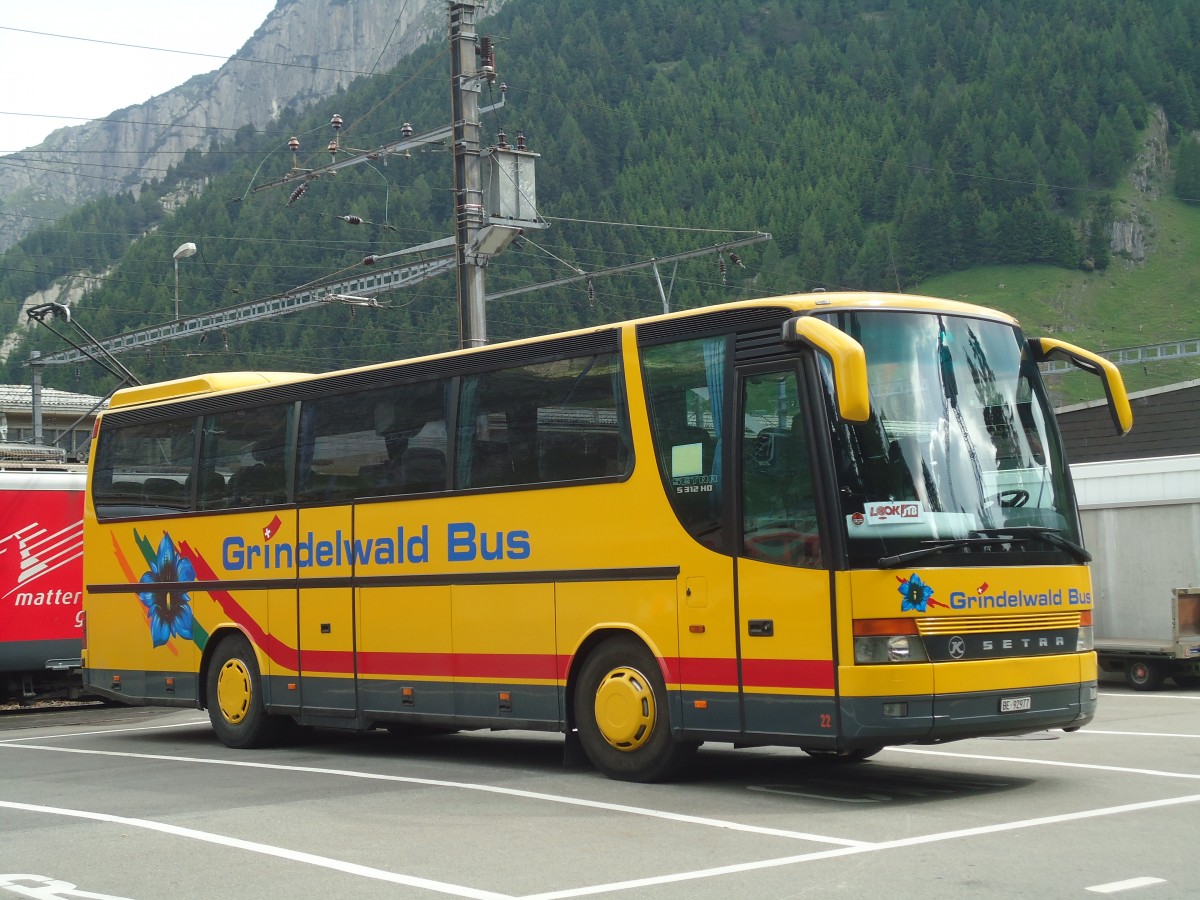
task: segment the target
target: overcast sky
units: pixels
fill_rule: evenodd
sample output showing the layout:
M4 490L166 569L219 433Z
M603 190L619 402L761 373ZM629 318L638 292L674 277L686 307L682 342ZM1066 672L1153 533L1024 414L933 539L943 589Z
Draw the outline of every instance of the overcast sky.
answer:
M36 145L54 129L95 119L170 90L194 75L215 70L240 49L275 6L275 0L206 0L194 3L181 0L0 0L0 155Z

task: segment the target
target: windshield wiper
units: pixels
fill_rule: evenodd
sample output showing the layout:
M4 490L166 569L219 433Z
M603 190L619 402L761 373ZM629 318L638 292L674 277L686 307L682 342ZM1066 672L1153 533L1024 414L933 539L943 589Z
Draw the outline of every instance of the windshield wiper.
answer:
M1011 528L974 529L969 537L929 543L918 549L878 559L877 566L882 569L889 569L945 552L1008 543L1025 543L1035 538L1065 551L1080 562L1090 562L1092 558L1090 553L1081 546L1063 536L1055 530L1039 526L1020 526Z
M981 547L998 544L1003 542L991 537L969 537L938 542L927 542L922 548L890 556L880 558L877 563L878 567L882 569L896 568L907 563L952 550L967 549L973 547Z
M1086 563L1092 561L1092 555L1084 547L1065 537L1059 532L1053 529L1042 526L1016 526L1007 528L1003 527L977 530L971 533L986 535L990 537L1000 538L1010 535L1018 539L1036 538L1057 548L1065 550L1079 562Z

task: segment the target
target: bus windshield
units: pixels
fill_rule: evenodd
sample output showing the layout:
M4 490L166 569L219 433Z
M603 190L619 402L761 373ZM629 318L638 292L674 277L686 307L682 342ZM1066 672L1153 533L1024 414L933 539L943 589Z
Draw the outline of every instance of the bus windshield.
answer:
M830 313L827 320L863 344L867 361L871 416L864 424L845 423L834 414L832 368L824 361L822 371L841 506L852 567L893 568L919 563L924 566L1082 562L1078 518L1053 417L1038 371L1017 328L1005 322L928 312L871 310Z

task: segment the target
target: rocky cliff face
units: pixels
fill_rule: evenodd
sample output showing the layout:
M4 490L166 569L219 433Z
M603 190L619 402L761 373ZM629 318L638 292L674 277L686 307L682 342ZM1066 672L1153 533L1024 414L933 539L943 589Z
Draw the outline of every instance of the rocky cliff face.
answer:
M1147 130L1132 169L1131 180L1136 192L1120 205L1118 218L1109 226L1110 252L1128 265L1143 263L1152 251L1157 228L1149 202L1159 197L1170 180L1170 157L1168 147L1169 125L1165 112L1159 107L1151 111Z
M62 154L13 154L6 158L17 164L0 166L0 210L12 215L0 216L0 252L14 244L22 235L97 195L135 189L145 181L160 176L190 148L207 148L213 138L227 137L247 123L262 128L288 105L300 109L335 92L361 75L386 71L420 45L448 29L446 0L278 0L276 7L239 53L214 72L196 77L177 88L137 106L115 111L108 118L56 131L34 149ZM22 156L37 164L29 167L18 165ZM493 0L485 11L493 12L501 4Z

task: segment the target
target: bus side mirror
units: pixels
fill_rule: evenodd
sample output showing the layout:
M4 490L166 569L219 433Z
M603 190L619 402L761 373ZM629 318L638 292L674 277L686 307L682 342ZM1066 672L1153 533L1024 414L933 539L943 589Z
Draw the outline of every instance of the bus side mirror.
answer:
M782 331L783 342L791 344L801 343L812 347L829 359L832 365L836 390L838 413L843 420L857 423L866 422L870 416L867 368L864 349L860 343L824 320L808 316L797 316L785 322Z
M1117 432L1123 436L1131 430L1133 423L1132 411L1120 372L1111 361L1071 344L1053 338L1030 338L1028 344L1034 361L1039 363L1056 358L1065 359L1077 367L1102 379L1112 420Z

